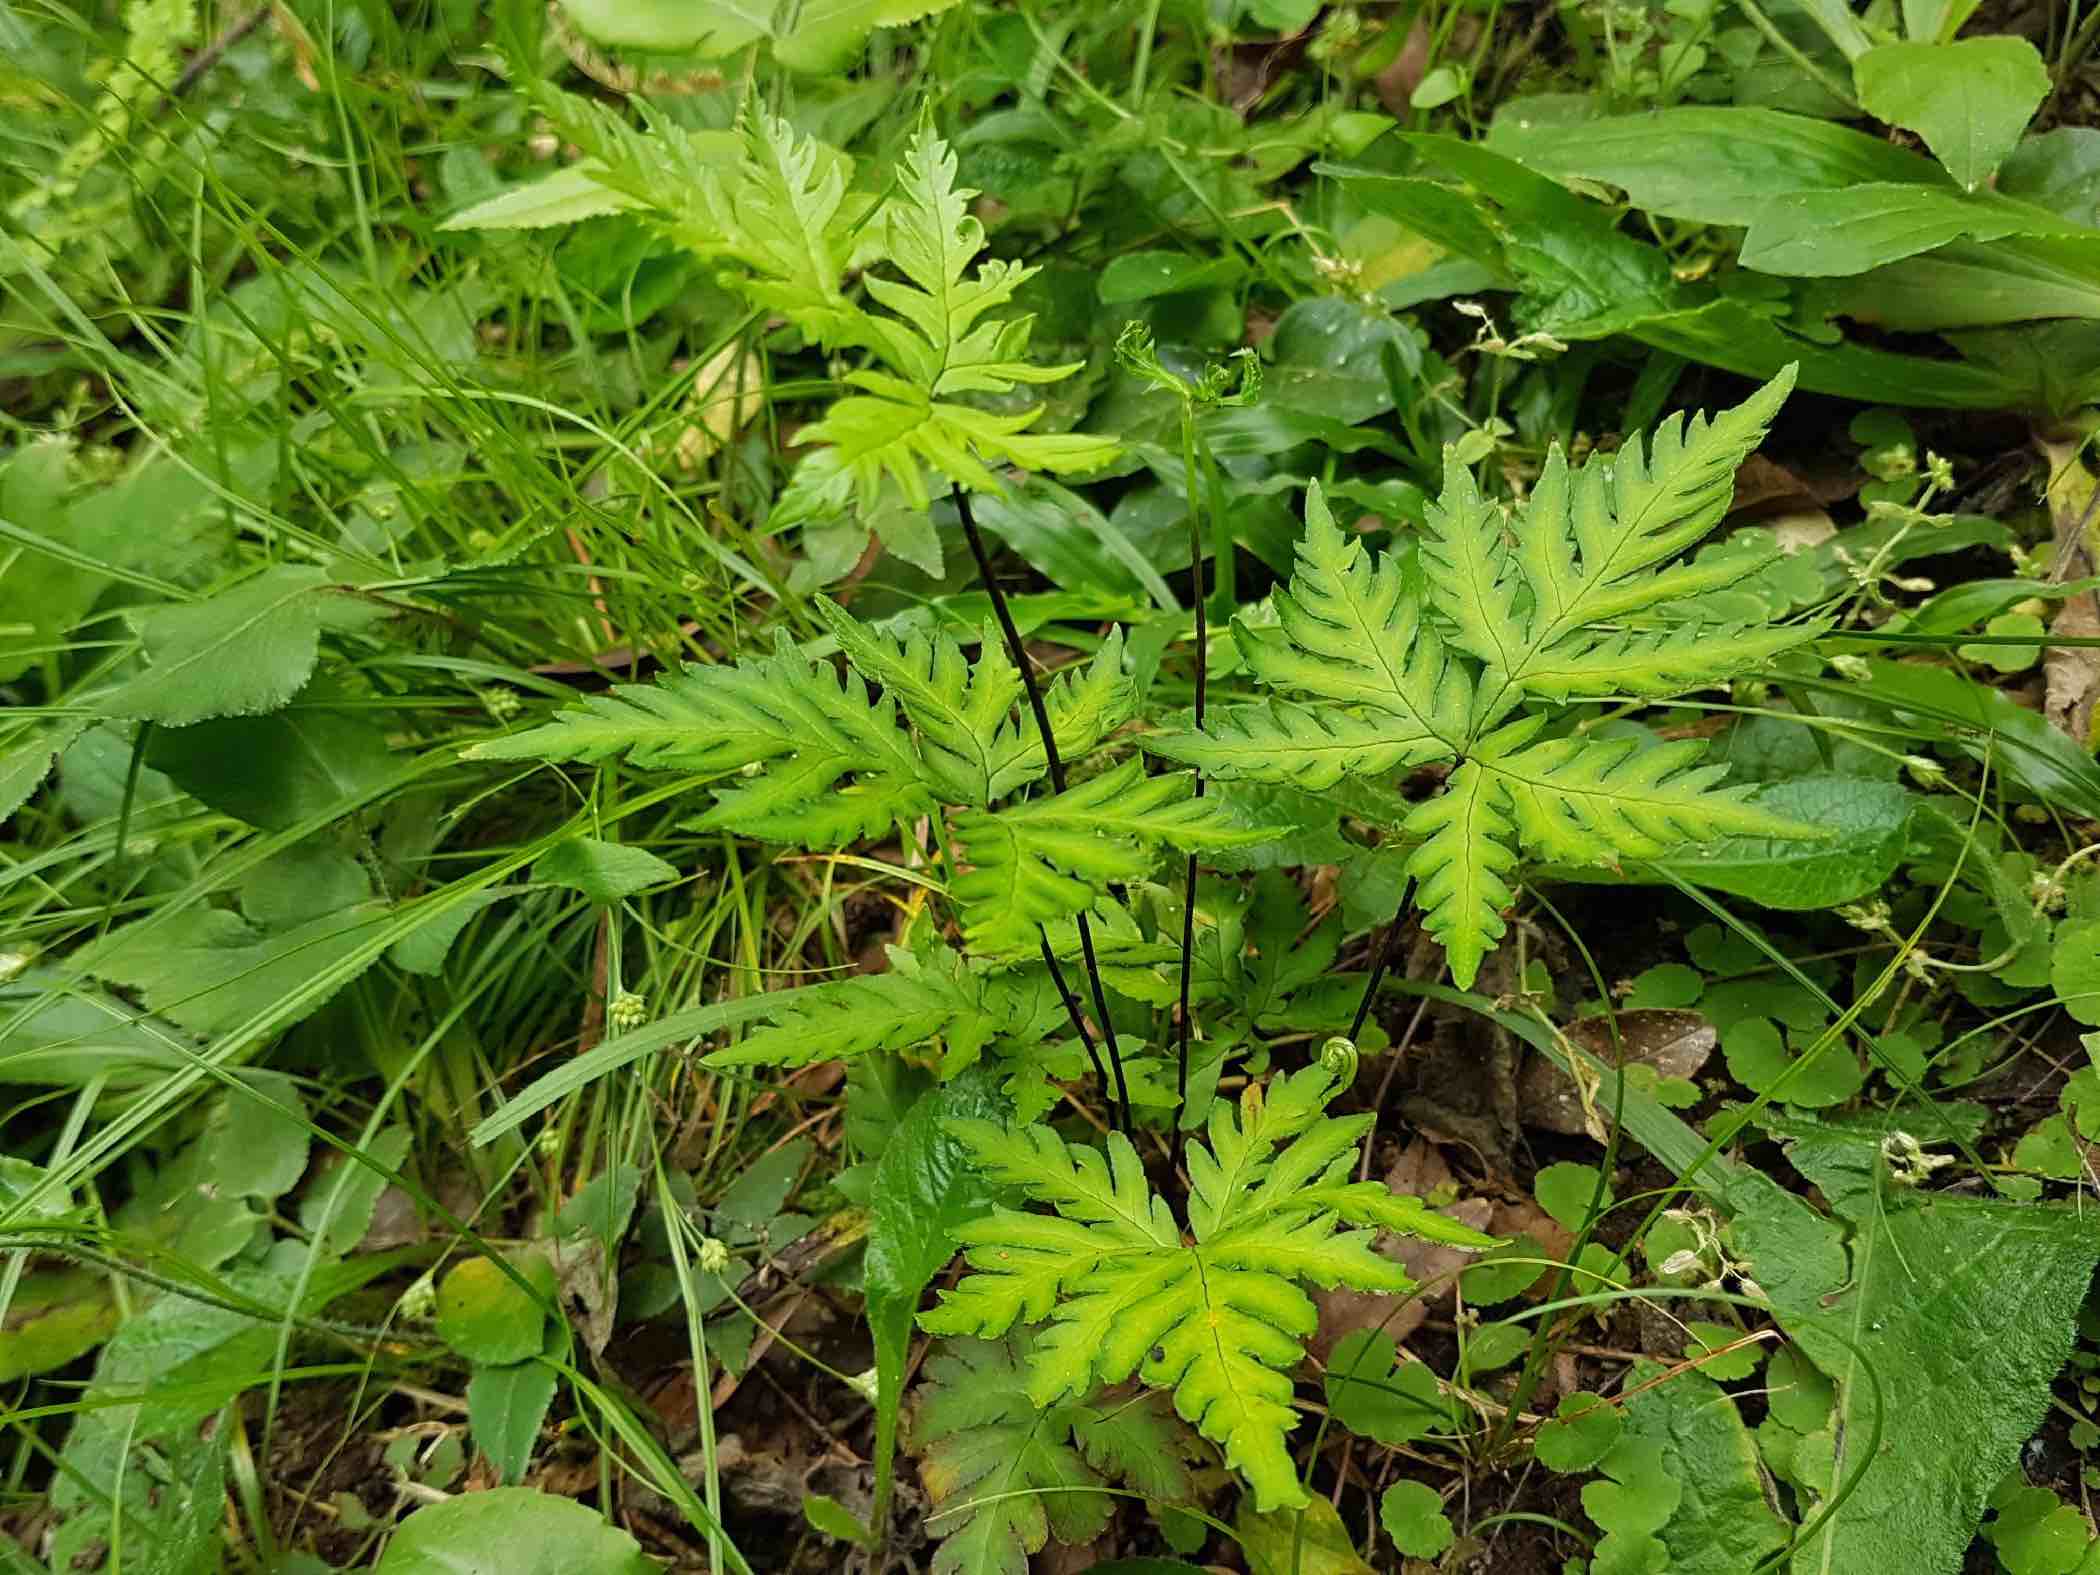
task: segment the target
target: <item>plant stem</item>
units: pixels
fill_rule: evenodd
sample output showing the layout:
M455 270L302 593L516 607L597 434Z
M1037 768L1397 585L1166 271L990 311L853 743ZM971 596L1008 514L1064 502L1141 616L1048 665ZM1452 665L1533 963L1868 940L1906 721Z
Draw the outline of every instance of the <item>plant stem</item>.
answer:
M958 487L955 496L963 532L1017 671L1045 750L1047 768L1055 792L1064 792L1067 778L1042 696L1005 597L994 574L966 492ZM1109 1012L1087 915L1083 911L1074 916L1097 1016L1113 1072L1122 1128L1127 1132L1132 1125L1126 1075L1113 1022ZM1044 959L1074 1026L1094 1063L1096 1073L1107 1082L1075 995L1066 982L1048 940L1047 932L1039 926Z
M1198 734L1204 732L1207 682L1207 621L1201 504L1198 492L1197 440L1193 406L1186 400L1182 401L1181 420L1187 490L1189 543L1191 558L1195 656L1193 722ZM1177 1164L1187 1100L1192 1019L1191 995L1194 930L1199 862L1193 852L1187 857L1180 961L1177 1060L1177 1094L1172 1143ZM1200 800L1205 796L1206 779L1200 764L1194 771L1193 798Z
M1352 1043L1360 1037L1378 989L1391 962L1411 897L1414 882L1411 875L1406 881L1393 919L1389 925L1354 1015L1348 1036Z

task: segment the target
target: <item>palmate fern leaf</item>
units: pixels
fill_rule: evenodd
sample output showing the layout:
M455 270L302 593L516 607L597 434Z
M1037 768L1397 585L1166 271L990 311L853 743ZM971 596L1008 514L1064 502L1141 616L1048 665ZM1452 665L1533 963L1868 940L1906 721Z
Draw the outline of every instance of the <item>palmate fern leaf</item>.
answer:
M1316 1066L1213 1113L1208 1144L1191 1144L1191 1232L1187 1239L1146 1180L1135 1151L1120 1133L1109 1134L1106 1154L1069 1143L1047 1128L1010 1129L979 1121L957 1121L952 1128L989 1177L1056 1211L1050 1216L1003 1208L962 1230L973 1272L920 1319L934 1333L998 1336L1016 1324L1050 1317L1031 1362L1028 1393L1045 1408L1130 1377L1172 1393L1176 1408L1246 1476L1263 1511L1306 1502L1284 1442L1295 1421L1290 1375L1318 1318L1299 1282L1407 1294L1414 1286L1400 1266L1372 1250L1369 1232L1336 1229L1371 1213L1373 1204L1345 1180L1369 1117L1334 1122L1319 1113L1334 1089L1330 1075ZM1439 1221L1443 1237L1473 1247L1492 1240Z
M1819 624L1753 628L1716 622L1704 600L1762 564L1760 554L1729 548L1669 566L1726 514L1736 468L1757 443L1791 384L1791 371L1717 418L1667 422L1652 439L1571 468L1556 449L1513 518L1482 495L1469 472L1452 462L1420 547L1426 603L1412 595L1397 560L1373 557L1337 528L1317 487L1308 492L1306 529L1289 589L1274 596L1280 631L1234 625L1249 670L1275 696L1265 705L1224 708L1203 733L1178 729L1146 738L1145 748L1223 776L1327 790L1347 776L1381 776L1444 760L1454 765L1441 790L1409 813L1402 830L1417 842L1408 862L1426 927L1445 944L1455 980L1465 988L1505 929L1520 846L1548 860L1610 863L1653 857L1683 843L1727 835L1816 836L1820 832L1764 813L1718 785L1720 770L1696 765L1697 746L1651 750L1545 735L1550 715L1523 706L1623 695L1661 698L1739 678L1823 631Z
M1038 927L1086 912L1110 885L1138 880L1149 873L1162 845L1189 852L1250 845L1276 836L1277 828L1246 823L1218 798L1194 798L1187 774L1145 775L1141 761L1129 760L1060 793L991 811L970 811L956 818L955 829L972 866L952 883L950 893L960 907L965 933L974 947L991 954L1021 954L1038 946Z
M806 442L825 445L801 464L780 507L788 519L874 506L887 477L913 508L930 504L929 468L972 490L1000 490L993 464L1006 463L1041 472L1095 469L1117 452L1113 441L1076 434L1031 434L1040 406L1004 415L957 402L964 395L1007 395L1020 386L1058 381L1078 370L1078 363L1047 367L1025 360L1031 319L993 317L1036 269L995 259L970 270L985 243L982 226L967 210L974 191L955 185L956 157L929 131L915 139L898 169L897 192L880 215L889 255L903 277L866 276L867 293L895 316L863 315L860 337L885 365L846 376L861 393L841 399L801 435Z

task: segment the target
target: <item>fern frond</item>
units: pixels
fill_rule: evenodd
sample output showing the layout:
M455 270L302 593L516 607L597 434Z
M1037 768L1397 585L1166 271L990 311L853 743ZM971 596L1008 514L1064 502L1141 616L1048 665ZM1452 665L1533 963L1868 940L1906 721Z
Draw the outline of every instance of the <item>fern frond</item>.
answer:
M993 463L1056 471L1097 468L1117 452L1114 441L1073 434L1028 434L1041 406L1005 415L956 402L961 395L1008 395L1020 386L1058 381L1078 370L1078 363L1046 367L1025 360L1032 320L986 316L1007 304L1035 269L994 259L970 271L985 242L982 226L967 210L974 191L955 185L956 159L945 143L925 132L909 148L898 173L898 191L880 215L888 250L903 279L867 275L868 294L895 315L862 314L859 336L887 366L849 372L847 381L862 392L837 401L801 436L823 447L800 465L782 502L783 517L792 519L873 506L887 477L914 509L930 505L929 469L973 490L1000 490Z
M893 697L872 698L863 679L801 656L782 630L770 656L744 658L733 666L688 666L652 685L621 685L604 695L583 697L546 725L506 737L484 741L467 750L468 758L597 761L623 757L633 765L703 772L728 771L790 755L839 758L842 770L884 771L916 776L919 767L899 726Z
M1326 790L1350 775L1384 776L1451 756L1448 746L1410 721L1381 710L1365 713L1318 709L1276 700L1267 703L1230 706L1207 717L1205 730L1181 729L1146 735L1141 741L1145 750L1199 768L1213 778L1292 786L1311 791Z
M1109 885L1143 878L1162 843L1185 852L1249 845L1275 835L1275 828L1247 825L1220 800L1192 798L1185 774L1145 777L1141 762L1131 759L1061 793L990 811L970 811L956 818L955 829L974 867L954 879L950 893L961 908L964 928L973 945L995 953L1016 953L1035 944L1036 928L1087 910Z
M871 697L863 678L802 657L784 633L778 633L773 654L719 667L689 666L653 685L622 685L605 695L584 697L542 726L477 744L467 751L469 758L598 762L623 757L633 764L722 774L758 766L761 774L749 783L723 790L703 824L764 838L832 847L881 830L898 817L927 813L933 800L920 784L925 771L898 719L894 696Z
M1721 765L1699 763L1705 748L1693 740L1641 747L1633 740L1600 741L1571 737L1542 741L1480 764L1501 783L1523 846L1543 860L1592 864L1658 856L1685 843L1738 835L1818 839L1828 832L1783 818L1744 801L1748 789L1717 787L1726 770Z
M818 1060L847 1059L878 1050L904 1051L943 1041L942 1076L951 1076L975 1060L990 1041L999 1035L1028 1042L1053 1030L1063 1017L1061 1004L1042 976L1018 972L995 973L943 946L920 954L892 947L890 970L797 991L768 1024L706 1059L707 1066L802 1066Z
M894 696L918 731L923 762L930 782L948 802L981 807L1030 780L1022 731L1013 712L1022 695L1021 680L995 630L983 642L977 663L967 661L955 639L943 632L915 634L898 643L860 623L824 597L814 603L856 672L879 684L887 696Z
M1284 640L1265 638L1239 620L1234 625L1235 640L1250 669L1270 688L1345 705L1371 707L1396 719L1390 739L1454 756L1472 718L1472 687L1406 589L1400 567L1389 554L1373 562L1360 542L1343 536L1317 484L1307 493L1306 524L1289 589L1275 593L1274 603Z
M1443 792L1415 808L1404 825L1408 834L1421 839L1407 866L1417 883L1416 902L1422 911L1424 927L1445 946L1453 979L1461 989L1471 988L1482 959L1507 930L1500 911L1515 898L1508 879L1517 861L1506 781L1470 759L1451 774Z
M1029 1394L1046 1408L1135 1374L1149 1387L1171 1391L1177 1412L1225 1450L1226 1463L1245 1473L1263 1510L1305 1503L1284 1439L1295 1422L1291 1373L1318 1318L1299 1282L1405 1294L1414 1288L1401 1266L1372 1250L1369 1231L1336 1232L1336 1199L1367 1215L1372 1207L1344 1181L1367 1120L1336 1121L1321 1114L1334 1082L1324 1070L1312 1068L1245 1095L1238 1110L1213 1114L1209 1142L1189 1145L1192 1234L1186 1239L1148 1183L1127 1138L1111 1133L1106 1158L1040 1127L1016 1130L970 1120L950 1126L990 1180L1019 1188L1027 1201L1054 1207L1057 1218L1002 1208L962 1229L972 1271L920 1322L934 1332L997 1335L1023 1319L1051 1316L1030 1365Z

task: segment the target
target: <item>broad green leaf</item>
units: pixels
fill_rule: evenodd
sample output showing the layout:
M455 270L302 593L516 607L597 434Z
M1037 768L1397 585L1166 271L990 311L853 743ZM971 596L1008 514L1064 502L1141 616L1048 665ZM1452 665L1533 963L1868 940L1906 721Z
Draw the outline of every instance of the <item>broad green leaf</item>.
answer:
M508 1365L478 1367L467 1382L469 1432L476 1446L495 1466L500 1482L514 1483L524 1475L558 1384L555 1369L532 1359Z
M1315 1496L1301 1508L1266 1510L1244 1497L1232 1526L1251 1575L1374 1575L1374 1570L1356 1551L1352 1534L1331 1502L1323 1496Z
M2015 36L1996 35L1943 44L1910 42L1879 45L1853 58L1854 80L1863 106L1878 118L1918 133L1958 183L1972 191L1984 186L2013 147L2050 88L2048 69L2031 42Z
M560 843L539 858L532 867L533 879L581 891L594 904L611 905L653 886L661 886L678 878L677 868L644 848L577 836Z
M0 985L0 1083L80 1087L100 1077L116 1088L129 1087L189 1065L185 1036L167 1024L140 1014L115 997L72 979L55 969L35 967Z
M564 225L636 208L641 204L599 181L600 167L587 159L475 203L442 221L437 228L448 231L526 229ZM622 0L620 10L630 9L626 0Z
M578 1575L653 1575L659 1566L644 1555L632 1537L576 1501L520 1486L461 1494L413 1512L392 1535L374 1569L381 1575Z
M1231 285L1245 275L1245 264L1232 254L1205 257L1177 251L1149 250L1125 253L1111 259L1099 274L1098 297L1105 305L1116 306L1158 297Z
M280 709L309 681L317 659L321 633L360 630L386 616L385 608L357 597L316 567L279 565L262 571L235 587L194 603L164 604L136 616L147 662L145 670L99 698L105 714L180 726L216 717L256 715Z
M282 930L261 930L225 909L193 908L171 920L145 919L117 929L77 957L92 976L137 991L151 1009L202 1037L222 1033L275 1007L283 1010L277 1026L288 1026L323 1006L329 997L307 988L313 979L368 946L376 930L388 922L392 912L381 902L360 902Z
M541 1351L546 1317L542 1302L552 1298L555 1276L545 1257L530 1253L513 1260L513 1268L541 1293L537 1297L495 1261L477 1255L454 1265L438 1286L435 1317L438 1336L461 1356L478 1365L505 1365L526 1361Z
M1742 896L1769 907L1792 910L1826 910L1877 891L1891 878L1904 854L1916 796L1897 784L1832 775L1816 775L1774 784L1756 794L1755 807L1775 817L1824 829L1826 836L1819 840L1751 835L1730 836L1653 860L1657 866L1693 883Z
M237 1268L217 1278L212 1289L257 1308L259 1316L166 1293L130 1317L102 1350L82 1408L72 1424L48 1498L57 1524L47 1548L59 1568L86 1568L101 1562L120 1530L127 1563L160 1575L213 1575L223 1568L228 1451L234 1431L221 1414L227 1404L271 1370L276 1358L279 1308L297 1310L290 1281L253 1268Z
M879 28L898 26L946 11L958 0L804 0L793 12L793 24L776 31L775 58L790 70L817 75L845 72L858 61L871 34Z
M124 1317L107 1272L82 1268L33 1269L22 1277L9 1301L4 1325L0 1325L0 1381L10 1382L67 1365L105 1341L118 1329Z
M1579 1473L1592 1469L1616 1446L1624 1431L1624 1413L1599 1395L1579 1392L1561 1397L1554 1418L1541 1424L1533 1445L1539 1463L1550 1470L1563 1473Z
M924 1290L959 1250L961 1226L987 1212L998 1194L978 1174L961 1142L946 1129L957 1118L997 1119L1005 1113L990 1069L976 1068L920 1097L897 1125L877 1160L863 1277L867 1319L876 1352L876 1524L881 1524L889 1502L897 1430L914 1320Z
M1382 1445L1396 1446L1455 1431L1457 1424L1453 1400L1444 1393L1433 1371L1421 1360L1396 1361L1396 1345L1389 1334L1373 1329L1349 1332L1336 1342L1325 1367L1324 1390L1332 1416L1352 1432Z
M1844 690L1849 696L1897 714L1908 724L1990 766L2042 802L2056 805L2083 817L2100 819L2100 767L2063 732L2035 711L2017 704L2002 692L1949 669L1867 657L1866 679Z
M1818 1287L1793 1274L1777 1284L1766 1276L1767 1252L1753 1253L1752 1270L1789 1333L1837 1384L1836 1448L1808 1483L1813 1497L1827 1501L1865 1464L1864 1478L1795 1567L1830 1575L1856 1575L1919 1564L1952 1570L1972 1538L1989 1493L2010 1469L2047 1407L2051 1386L2075 1339L2077 1314L2100 1251L2100 1235L2078 1209L1928 1193L1891 1198L1879 1155L1888 1118L1841 1121L1796 1116L1779 1125L1794 1163L1827 1196L1849 1235L1849 1271ZM1816 1217L1804 1202L1775 1190L1758 1212ZM1937 1484L1930 1496L1914 1491L1924 1478ZM1840 1225L1820 1221L1827 1237L1838 1238Z
M727 54L772 34L778 0L560 0L560 9L586 37L600 44L666 54L690 54L704 59Z
M1520 99L1498 114L1487 145L1546 175L1603 182L1624 190L1633 204L1660 216L1744 228L1771 198L1882 183L1949 190L1944 174L1930 160L1866 133L1808 117L1766 109L1681 107L1584 121L1578 130L1528 116Z
M2058 926L2052 944L2050 982L2066 1012L2078 1022L2091 1026L2100 1026L2100 919L2082 919Z
M266 716L232 717L155 730L148 743L147 762L205 804L266 830L282 830L302 822L341 814L388 782L395 772L384 731L355 715L301 702Z
M1876 184L1790 194L1767 199L1754 210L1740 256L1742 266L1765 273L1798 277L1838 277L1858 274L1962 240L1988 242L2011 236L2065 236L2100 244L2100 233L2083 232L2044 211L1984 193L1964 193L1913 184Z
M1730 1396L1704 1373L1665 1373L1656 1363L1639 1362L1627 1374L1628 1397L1621 1410L1627 1435L1659 1446L1665 1471L1683 1486L1676 1508L1657 1534L1669 1550L1672 1575L1740 1575L1787 1541L1792 1529L1769 1506L1754 1445Z
M61 753L87 729L85 719L72 719L46 725L21 727L10 734L0 748L0 827L4 825L44 782Z

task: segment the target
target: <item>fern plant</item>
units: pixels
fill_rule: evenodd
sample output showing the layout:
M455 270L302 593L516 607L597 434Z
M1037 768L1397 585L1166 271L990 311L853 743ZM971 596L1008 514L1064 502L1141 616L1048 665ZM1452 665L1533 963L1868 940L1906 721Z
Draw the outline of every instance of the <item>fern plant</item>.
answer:
M1301 1283L1407 1295L1416 1287L1400 1265L1372 1250L1371 1226L1475 1248L1494 1242L1375 1182L1349 1180L1373 1116L1328 1117L1324 1107L1337 1090L1335 1071L1322 1063L1245 1091L1238 1106L1213 1105L1206 1142L1189 1144L1187 1230L1149 1183L1136 1150L1120 1132L1108 1135L1105 1151L1068 1142L1047 1126L1005 1127L975 1119L951 1124L987 1177L1052 1210L1045 1215L1003 1207L961 1229L975 1271L919 1320L930 1332L996 1338L1018 1324L1049 1321L1035 1345L1028 1380L1030 1398L1045 1408L1131 1378L1172 1393L1177 1409L1246 1477L1262 1510L1307 1502L1284 1442L1295 1421L1291 1377L1318 1319Z
M1586 864L1655 857L1683 844L1732 835L1795 837L1822 834L1751 805L1695 740L1651 745L1550 730L1560 702L1624 695L1658 700L1735 679L1823 632L1824 625L1742 626L1714 612L1714 594L1762 566L1764 559L1730 550L1663 567L1718 524L1732 497L1735 471L1762 436L1793 382L1791 369L1718 418L1666 421L1645 451L1638 440L1572 468L1556 447L1530 495L1507 520L1462 465L1452 463L1413 564L1390 551L1375 558L1337 526L1316 484L1308 493L1307 522L1289 589L1275 594L1276 629L1235 619L1233 636L1246 665L1271 698L1214 712L1206 728L1155 733L1145 747L1218 778L1326 790L1350 775L1382 778L1431 765L1447 768L1442 786L1395 828L1417 843L1408 863L1427 929L1444 943L1455 982L1470 988L1484 955L1502 937L1520 848L1545 861Z
M693 132L661 121L641 132L608 109L541 88L541 105L590 158L557 180L586 182L585 206L570 201L535 213L633 211L698 256L727 265L729 280L757 309L780 316L828 351L863 351L870 360L843 375L855 392L834 402L797 440L810 448L776 507L777 524L873 509L887 478L913 509L928 508L936 474L965 489L999 490L995 464L1060 472L1098 469L1118 452L1114 441L1089 434L1032 432L1043 407L996 411L968 401L1064 380L1079 364L1041 365L1026 359L1033 319L1001 314L1037 268L1005 260L976 261L986 244L982 225L967 209L976 192L957 186L954 152L928 130L918 134L903 154L886 201L854 187L851 159L763 111L748 113L734 134ZM453 217L451 229L520 223L515 202L501 197ZM873 256L895 270L860 275L873 308L847 291L848 274Z
M614 761L696 774L710 797L694 828L823 850L896 834L928 854L919 882L939 893L878 974L777 993L747 1037L708 1058L726 1068L903 1052L952 1075L995 1055L1015 1121L954 1120L948 1133L1010 1202L961 1227L971 1272L919 1321L935 1334L996 1339L1041 1326L1001 1367L1039 1408L1077 1407L1104 1387L1134 1382L1162 1395L1241 1472L1264 1510L1306 1501L1289 1453L1294 1377L1316 1318L1305 1285L1410 1294L1409 1277L1372 1246L1375 1229L1482 1247L1488 1240L1352 1174L1372 1115L1330 1116L1326 1106L1352 1082L1355 1028L1317 1066L1268 1079L1268 1033L1333 1032L1338 1004L1315 988L1340 941L1331 925L1307 941L1290 882L1214 883L1199 934L1194 864L1175 895L1156 876L1168 851L1216 858L1282 834L1255 783L1317 799L1352 777L1385 781L1435 766L1435 787L1387 824L1461 987L1504 931L1521 853L1556 863L1647 858L1702 838L1812 835L1722 784L1697 745L1588 737L1574 708L1610 698L1659 699L1738 678L1820 631L1732 624L1717 593L1760 564L1740 550L1673 562L1721 520L1740 464L1787 393L1786 377L1715 419L1680 423L1576 467L1554 452L1528 497L1507 516L1454 461L1420 543L1373 557L1337 524L1315 485L1292 581L1273 596L1274 624L1237 617L1232 637L1263 698L1211 710L1138 739L1150 754L1196 770L1152 772L1119 735L1146 718L1118 630L1048 684L1037 680L970 513L970 493L1000 486L1000 467L1079 468L1108 457L1104 439L1030 433L1037 412L994 414L975 402L1069 374L1026 362L1027 319L1001 319L1027 269L976 258L984 240L945 146L922 134L883 199L856 195L842 158L759 115L725 148L697 132L643 137L602 112L578 110L593 181L737 272L745 296L834 352L860 354L779 506L788 518L862 507L892 488L923 507L945 477L995 615L973 643L944 627L880 628L819 597L842 668L777 638L773 651L583 698L545 724L477 746L481 758ZM1042 1492L1077 1484L1085 1459L1008 1406L980 1422L1025 1431L992 1448L962 1423L933 1432L932 1467L955 1487ZM1148 1089L1118 1048L1118 1016L1153 1048L1179 1039L1181 1063L1151 1062L1151 1102L1188 1144L1185 1212L1156 1190L1132 1135ZM971 1508L963 1537L996 1567L1015 1568L1053 1529L1083 1529L1091 1510ZM1077 1042L1120 1109L1098 1148L1037 1123L1078 1068ZM1219 1002L1202 1078L1186 1062L1194 1000ZM1211 1098L1218 1068L1241 1047L1252 1075L1236 1107ZM1077 960L1092 996L1083 1006L1064 971ZM1377 988L1376 969L1354 1004L1361 1028ZM1194 403L1183 431L1195 500Z

